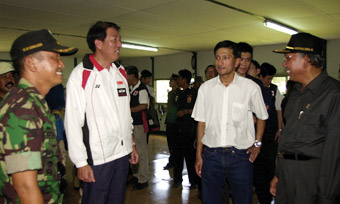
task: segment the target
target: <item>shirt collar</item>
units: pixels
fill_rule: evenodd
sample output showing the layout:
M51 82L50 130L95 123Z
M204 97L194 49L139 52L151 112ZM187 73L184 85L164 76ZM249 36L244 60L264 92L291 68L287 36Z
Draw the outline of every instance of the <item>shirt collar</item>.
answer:
M307 90L311 91L312 94L318 94L318 92L322 89L322 85L325 80L327 79L328 75L326 71L322 71L319 75L312 80L305 88L305 92ZM298 82L295 86L296 89L300 92L301 92L301 87L303 86L299 83Z
M131 91L131 92L135 90L135 89L139 87L140 83L141 83L139 79L136 85L132 87L132 86L129 87L132 88Z
M24 78L20 78L19 82L18 83L18 87L24 89L25 89L26 92L32 96L36 97L43 102L41 103L44 104L46 110L48 110L47 102L46 101L42 95L40 93L29 81Z
M241 76L240 76L235 72L234 71L234 76L233 81L228 85L232 85L233 84L239 87L238 82ZM223 86L225 86L221 81L219 76L215 77L216 81L217 79L216 83L219 84ZM212 78L211 80L213 80Z

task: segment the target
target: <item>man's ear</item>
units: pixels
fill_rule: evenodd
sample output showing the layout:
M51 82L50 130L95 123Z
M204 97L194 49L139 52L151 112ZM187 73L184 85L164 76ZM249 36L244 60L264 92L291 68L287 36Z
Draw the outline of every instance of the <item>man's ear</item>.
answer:
M242 59L238 57L238 58L235 59L235 70L239 68L241 60Z
M103 41L102 41L98 39L97 38L94 42L97 49L101 49L103 46Z
M304 55L303 60L304 58L304 67L308 67L306 66L311 63L311 60L309 56L308 55Z
M35 72L37 71L37 67L35 65L35 61L36 59L30 55L28 56L27 56L23 59L24 61L24 69L25 71L29 70L31 72Z
M261 69L257 68L256 69L257 75L258 77L261 71Z

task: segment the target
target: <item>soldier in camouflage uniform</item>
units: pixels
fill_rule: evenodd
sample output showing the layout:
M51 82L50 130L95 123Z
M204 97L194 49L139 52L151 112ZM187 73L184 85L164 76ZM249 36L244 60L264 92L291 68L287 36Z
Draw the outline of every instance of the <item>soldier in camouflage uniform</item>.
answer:
M60 54L66 55L75 53L78 49L61 46L59 44L48 30L42 30L25 33L14 41L10 54L15 68L21 78L17 87L12 88L0 105L0 203L62 203L62 195L59 187L60 175L60 155L57 143L56 131L54 117L50 111L44 97L52 87L62 82L62 70L64 65L60 58Z

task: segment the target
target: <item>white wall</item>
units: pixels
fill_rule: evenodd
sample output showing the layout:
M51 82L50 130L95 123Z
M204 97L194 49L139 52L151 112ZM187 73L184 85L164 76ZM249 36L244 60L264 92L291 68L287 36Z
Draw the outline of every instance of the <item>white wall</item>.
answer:
M191 64L192 53L188 52L178 54L154 57L154 73L155 79L166 79L170 77L172 73L176 73L182 69L187 69L193 72ZM280 49L284 48L286 44L274 44L276 45L254 46L254 59L260 63L267 62L273 64L278 71L278 75L284 76L285 72L281 65L283 60L283 55L271 52L275 49ZM329 40L327 46L327 73L334 78L339 80L338 76L340 63L340 39L336 39L332 40ZM199 51L197 54L198 60L197 58L198 75L205 77L204 76L204 71L207 65L214 63L213 47L211 50ZM136 65L140 71L144 69L151 70L151 66L152 66L150 57L142 57L144 58L124 59L120 61L123 66ZM72 56L62 57L66 68L63 70L64 76L63 84L66 85L67 79L74 66L74 59ZM9 60L10 58L9 53L0 53L0 60ZM79 64L83 58L78 58L78 62Z
M327 71L330 76L338 80L339 80L340 64L340 39L335 39L337 40L329 40L327 46Z
M177 73L181 69L187 69L193 72L193 70L191 67L191 61L192 53L187 53L155 57L155 79L160 79L169 78L172 73ZM275 45L254 46L254 59L256 60L261 64L264 62L268 62L276 67L278 76L286 76L285 70L282 66L283 58L283 54L274 53L273 50L277 49L281 49L285 48L286 44L273 44ZM333 40L329 40L327 46L327 70L328 74L334 78L339 80L338 76L340 63L340 39ZM205 77L204 76L204 71L207 65L214 63L214 59L213 48L211 50L199 51L197 55L198 56L197 63L198 71L198 75ZM125 59L121 61L123 65L134 65L136 66L140 69L138 70L147 69L151 71L151 62L150 58L139 58L135 59ZM146 61L149 64L145 64Z

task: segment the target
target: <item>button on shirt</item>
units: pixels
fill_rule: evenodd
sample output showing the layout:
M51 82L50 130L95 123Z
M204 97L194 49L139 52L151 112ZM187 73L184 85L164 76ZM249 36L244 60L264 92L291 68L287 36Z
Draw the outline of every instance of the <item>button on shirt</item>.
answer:
M219 77L214 78L202 84L199 90L192 116L196 121L205 122L205 132L202 141L203 144L211 148L220 147L226 147L233 146L239 149L246 149L253 145L255 140L255 132L253 118L253 113L255 113L258 119L265 120L269 117L262 97L260 88L257 84L250 80L239 76L236 73L232 82L227 87L221 82Z

